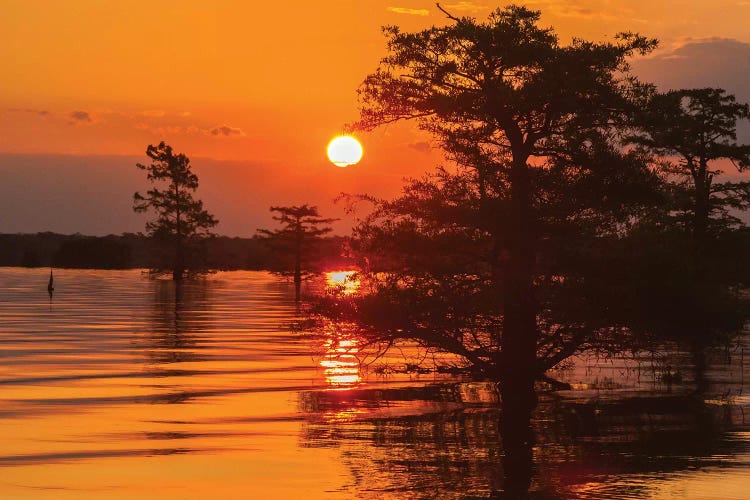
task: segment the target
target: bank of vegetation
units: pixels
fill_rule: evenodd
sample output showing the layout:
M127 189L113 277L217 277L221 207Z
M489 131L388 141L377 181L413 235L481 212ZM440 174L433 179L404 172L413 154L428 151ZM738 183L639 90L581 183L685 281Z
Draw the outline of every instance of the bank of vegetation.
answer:
M86 269L150 269L158 267L161 254L160 245L147 236L133 233L125 233L120 235L90 236L79 234L68 235L49 232L31 234L0 234L0 266L73 268ZM215 236L202 241L202 258L207 268L218 270L264 270L281 272L289 269L291 256L280 254L261 237L248 238L223 236ZM313 242L314 248L311 252L315 257L309 265L315 269L345 268L352 263L342 255L346 239L339 236L327 236Z

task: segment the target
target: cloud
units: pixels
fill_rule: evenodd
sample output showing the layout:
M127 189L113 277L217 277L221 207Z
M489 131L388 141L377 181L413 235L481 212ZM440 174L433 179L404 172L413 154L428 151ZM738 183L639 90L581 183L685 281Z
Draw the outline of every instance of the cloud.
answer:
M408 147L413 149L422 153L426 153L430 151L432 148L430 144L428 142L424 141L419 141L421 142L417 142L409 144Z
M45 117L51 115L50 111L44 110L35 109L27 108L8 108L7 111L12 112L30 113Z
M222 126L217 126L207 131L209 134L215 136L223 136L227 137L234 136L245 136L245 134L240 128L232 127L225 125L220 125Z
M139 121L132 125L137 130L144 131L152 134L161 136L188 135L203 135L217 137L242 137L246 136L245 132L239 128L226 125L221 125L210 128L201 127L194 124L188 125L165 124L155 125L146 121Z
M188 117L192 115L193 114L189 111L183 111L178 113L178 116L183 117Z
M91 116L89 112L83 111L74 111L68 114L69 117L72 121L69 123L76 123L74 122L85 123L90 123L93 121Z
M650 57L634 60L632 64L633 70L641 79L654 82L663 90L683 88L712 87L719 87L736 94L739 99L750 100L750 44L733 39L719 38L708 38L706 39L689 39L678 43L671 50L661 51Z
M524 4L530 8L537 10L541 10L543 14L564 18L582 19L589 20L604 20L613 21L631 17L633 13L630 9L620 6L612 6L605 10L600 8L594 9L578 5L571 5L571 2L558 0L533 0Z
M445 5L446 10L450 11L454 11L475 12L487 9L487 5L478 4L474 2L468 1L461 1Z
M425 9L416 9L400 7L387 7L387 11L392 12L398 14L415 15L420 16L429 16L429 10Z
M708 38L704 39L688 39L680 42L670 49L646 58L635 59L632 63L633 72L643 81L655 83L662 92L672 89L712 87L725 89L729 93L735 95L740 102L750 102L750 44L733 39L721 38ZM744 142L750 141L750 125L744 121L738 128L739 139Z
M143 110L145 111L141 111L140 115L146 117L164 117L166 113L162 110Z
M152 134L163 136L164 135L193 135L197 134L208 135L219 135L219 132L213 133L213 129L209 129L201 128L195 125L180 125L168 124L156 125L146 122L138 122L133 125L135 129L148 132Z

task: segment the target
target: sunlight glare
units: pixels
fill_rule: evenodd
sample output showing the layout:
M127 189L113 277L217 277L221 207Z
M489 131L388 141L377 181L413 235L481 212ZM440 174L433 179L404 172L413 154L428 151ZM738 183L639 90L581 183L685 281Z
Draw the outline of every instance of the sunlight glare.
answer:
M327 153L329 160L335 165L339 167L347 167L355 164L359 162L363 155L363 150L362 146L356 138L348 135L342 135L335 138L328 144Z
M360 368L360 362L356 355L358 352L358 346L356 341L352 339L330 339L326 344L327 353L319 364L324 370L324 376L327 382L332 386L339 388L344 388L356 385L361 381Z
M356 276L356 271L334 271L326 273L326 287L330 290L334 290L344 295L351 295L356 293L360 287L360 281Z

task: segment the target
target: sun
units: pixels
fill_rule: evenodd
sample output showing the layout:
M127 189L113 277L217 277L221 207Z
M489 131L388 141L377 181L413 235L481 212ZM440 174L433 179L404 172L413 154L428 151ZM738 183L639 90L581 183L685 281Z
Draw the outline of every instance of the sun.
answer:
M335 165L339 167L347 167L355 164L360 161L363 155L363 150L362 146L356 138L348 135L343 135L335 137L328 145L327 152L329 160Z

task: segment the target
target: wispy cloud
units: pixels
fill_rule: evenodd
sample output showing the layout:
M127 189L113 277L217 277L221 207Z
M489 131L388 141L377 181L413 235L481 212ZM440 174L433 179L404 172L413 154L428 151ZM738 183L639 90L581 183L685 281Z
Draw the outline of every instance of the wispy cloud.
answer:
M424 141L421 141L417 142L411 143L407 146L412 149L413 149L422 153L426 153L430 151L432 149L430 144L428 142Z
M579 5L573 5L567 0L533 0L525 4L529 7L540 10L544 13L558 17L590 20L594 19L603 20L612 20L628 18L632 17L632 10L622 7L606 9L594 9Z
M157 118L160 117L164 117L166 113L164 110L145 110L140 112L140 115L146 117L153 117Z
M671 50L667 49L649 57L637 58L632 62L634 73L644 81L656 83L661 91L672 89L712 87L722 88L735 95L740 102L750 102L750 43L732 39L714 37L686 39L675 41ZM750 142L750 125L743 121L738 127L741 142Z
M46 110L33 109L29 108L8 108L7 111L12 112L32 113L41 116L48 116L52 113Z
M135 129L162 136L166 135L170 136L175 135L194 135L198 134L215 137L242 137L246 136L245 132L239 128L226 125L220 125L209 128L205 128L194 124L190 125L163 124L155 125L146 121L140 121L133 125Z
M460 1L455 3L445 4L446 10L451 11L475 12L489 8L485 5L470 1Z
M400 7L387 7L387 11L389 11L397 14L401 14L423 16L429 16L429 10L425 9L416 9Z
M93 120L89 112L77 110L72 112L67 116L72 120L68 123L91 123Z
M195 126L185 127L177 125L172 125L154 126L141 122L135 124L134 128L162 136L167 135L190 134L201 132L199 128Z
M220 125L222 126L217 126L209 130L208 133L214 136L223 136L227 137L234 136L245 136L245 134L240 128L232 127L225 125Z

